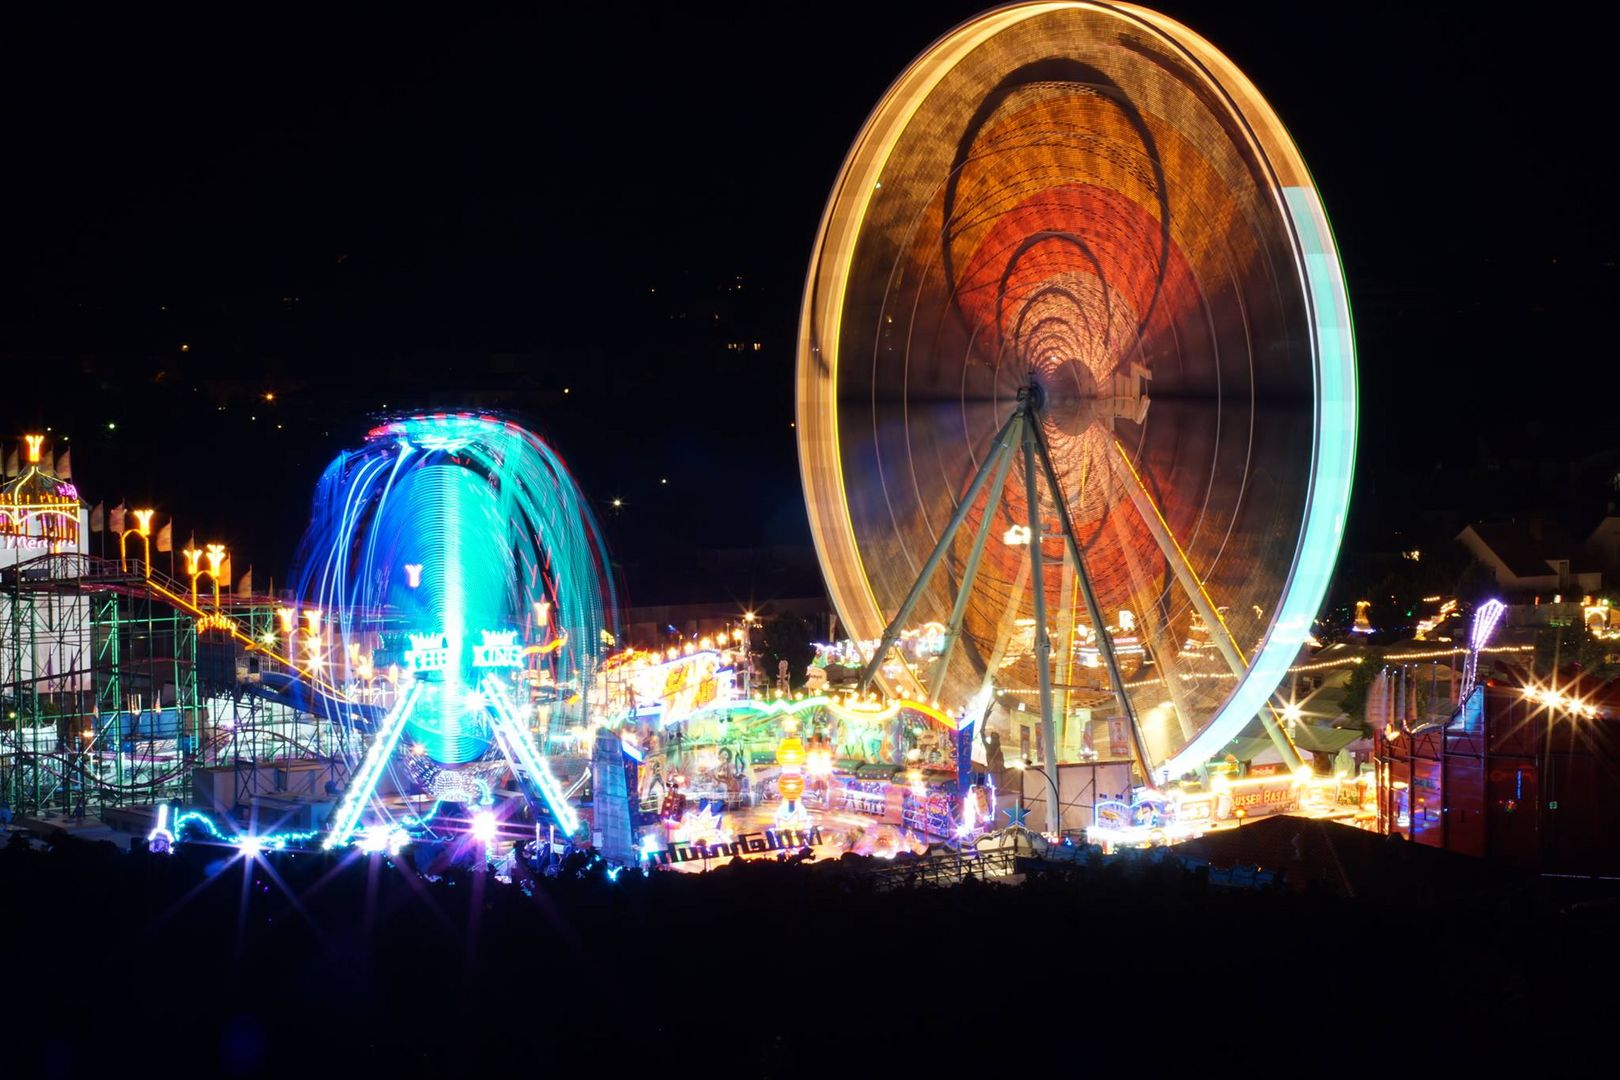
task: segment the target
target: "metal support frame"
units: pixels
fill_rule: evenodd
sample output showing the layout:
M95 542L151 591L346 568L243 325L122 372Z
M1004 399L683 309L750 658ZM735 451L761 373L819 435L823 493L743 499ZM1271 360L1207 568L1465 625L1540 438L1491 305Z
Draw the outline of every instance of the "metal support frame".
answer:
M480 684L486 707L493 716L492 728L495 742L521 786L527 781L525 793L531 804L541 803L549 809L565 834L574 835L581 823L525 723L515 710L503 684L494 675L485 675ZM393 708L379 725L362 762L352 776L323 845L328 851L342 846L354 835L396 750L401 737L427 684L418 678L400 695ZM539 800L534 799L527 788L539 793Z
M1040 501L1035 462L1038 444L1036 418L1025 413L1033 410L1033 402L1026 402L1021 427L1024 475L1027 504L1030 554L1034 571L1032 589L1035 624L1033 630L1040 708L1043 763L1046 767L1042 772L1048 791L1047 825L1050 832L1062 833L1061 804L1055 773L1057 765L1055 723L1052 713L1051 644L1046 615L1044 554L1042 548ZM1055 501L1061 502L1060 490L1053 486L1052 493ZM1099 624L1099 639L1106 633Z
M1061 807L1055 776L1057 762L1050 633L1047 621L1037 458L1057 514L1067 557L1072 564L1114 693L1130 730L1135 754L1146 782L1153 783L1152 764L1138 716L1125 686L1117 655L1075 535L1064 492L1040 429L1038 387L1022 388L1016 412L1000 428L922 568L862 672L859 685L863 691L870 685L987 483L992 487L954 598L943 647L930 682L931 697L937 698L943 688L946 671L961 634L962 624L1014 454L1021 449L1028 514L1035 624L1034 643L1039 688L1042 748L1051 807ZM1049 823L1061 830L1060 819Z
M971 549L950 615L944 640L930 688L930 700L938 701L943 690L946 673L960 637L967 607L979 567L994 525L996 509L1000 503L1012 459L1013 425L1003 428L1002 441L993 447L991 454L999 458L985 503L985 509Z
M93 816L114 808L189 797L197 767L234 764L245 769L289 759L318 760L336 767L334 726L288 706L265 701L231 700L233 671L222 671L225 684L201 687L197 660L199 612L182 597L184 590L149 568L120 570L118 561L74 553L55 553L9 568L0 591L0 796L20 817L83 812ZM238 629L212 628L209 641L233 642L237 661L252 642L267 665L282 662L278 654L261 643L275 623L274 605L233 604L226 613Z
M1137 714L1125 686L1111 638L1075 536L1072 522L1057 474L1037 424L1032 422L1029 427L1044 467L1068 553L1074 564L1085 604L1097 638L1098 646L1122 712L1126 718L1145 783L1152 785L1153 779L1150 758Z
M993 464L1006 448L1003 442L1022 416L1021 410L1006 422L991 442L992 450L978 468L963 497L954 510L950 519L894 618L883 633L880 644L861 673L859 687L864 692L880 668L890 649L894 646L905 623L927 586L974 502L990 476Z

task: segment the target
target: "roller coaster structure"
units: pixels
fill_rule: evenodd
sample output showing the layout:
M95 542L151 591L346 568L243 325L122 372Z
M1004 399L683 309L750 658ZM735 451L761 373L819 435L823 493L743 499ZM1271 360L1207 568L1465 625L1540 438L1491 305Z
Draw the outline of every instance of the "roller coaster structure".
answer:
M19 818L79 818L167 800L214 802L221 810L232 811L281 786L290 762L318 763L329 770L342 770L341 732L277 690L308 678L275 649L278 602L266 596L191 599L188 587L130 562L58 551L0 570L0 800ZM205 786L199 773L215 773Z

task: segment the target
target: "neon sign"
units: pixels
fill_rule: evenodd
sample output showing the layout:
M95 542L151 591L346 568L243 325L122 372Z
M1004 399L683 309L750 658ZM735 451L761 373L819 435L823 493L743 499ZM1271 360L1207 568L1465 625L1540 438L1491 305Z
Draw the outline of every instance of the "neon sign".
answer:
M237 624L230 618L217 612L209 612L198 619L196 628L199 633L215 630L220 630L228 633L237 631Z
M444 670L450 666L450 653L444 633L436 634L409 634L412 648L403 653L407 670L418 673Z
M701 840L689 842L677 842L662 850L643 849L644 859L651 865L664 865L725 857L738 857L747 858L775 852L793 851L821 845L823 840L819 826L808 829L776 828L741 834L735 841L707 843Z
M473 666L481 668L521 668L524 664L524 648L516 640L516 631L495 632L481 631L483 642L473 647Z
M472 666L476 668L522 668L525 663L525 656L535 649L527 649L518 641L516 631L485 631L480 631L482 642L472 646ZM420 673L446 670L453 665L447 633L434 634L409 634L411 646L403 655L407 670Z

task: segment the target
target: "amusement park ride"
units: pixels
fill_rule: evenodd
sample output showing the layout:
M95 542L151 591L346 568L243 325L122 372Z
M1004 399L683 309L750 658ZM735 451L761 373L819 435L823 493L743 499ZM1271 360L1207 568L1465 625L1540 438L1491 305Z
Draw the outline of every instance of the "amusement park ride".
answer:
M1346 512L1355 444L1354 350L1342 273L1323 208L1292 140L1250 82L1205 40L1164 16L1128 5L1076 3L1001 7L957 27L909 67L886 93L846 158L816 244L802 314L797 425L808 508L829 592L853 638L879 642L861 678L945 702L981 701L991 693L1035 699L1049 806L1058 804L1058 749L1075 714L1085 648L1099 655L1116 715L1126 725L1139 783L1158 786L1201 774L1251 724L1266 734L1287 769L1299 767L1273 694L1303 648L1329 581ZM890 659L896 635L918 620L944 623L944 648L930 666ZM1127 629L1141 646L1128 662L1114 645ZM1005 483L1021 457L1021 483Z
M994 771L976 755L997 702L1034 703L1049 834L1066 831L1058 776L1086 709L1122 722L1140 798L1167 819L1224 783L1208 769L1246 729L1264 734L1290 777L1302 768L1276 690L1302 651L1333 570L1348 500L1356 437L1355 357L1343 276L1323 206L1294 144L1251 82L1205 40L1169 18L1127 4L1017 3L968 20L915 59L882 98L846 157L815 242L801 316L796 424L807 510L830 595L860 654L855 685L798 695L752 693L749 625L663 653L620 648L608 560L588 503L548 444L506 418L464 414L392 416L321 477L289 601L210 597L165 581L145 561L100 584L98 566L63 572L47 526L48 578L87 604L105 593L167 611L178 642L217 633L252 660L252 675L198 691L195 673L153 690L180 711L169 766L126 784L70 732L33 722L8 728L3 769L11 802L38 813L72 795L29 801L17 779L55 760L58 784L102 804L160 803L153 836L168 844L191 828L228 837L211 819L167 807L230 734L232 760L313 760L325 770L315 801L290 841L381 850L469 835L486 848L517 835L595 841L611 859L676 865L818 845L891 853L928 840L973 838L998 824ZM236 709L244 698L273 705L298 734L267 748ZM41 621L26 562L9 578L9 622ZM40 677L11 664L7 694L61 693L61 672ZM90 728L117 726L98 705ZM85 661L81 683L106 681Z

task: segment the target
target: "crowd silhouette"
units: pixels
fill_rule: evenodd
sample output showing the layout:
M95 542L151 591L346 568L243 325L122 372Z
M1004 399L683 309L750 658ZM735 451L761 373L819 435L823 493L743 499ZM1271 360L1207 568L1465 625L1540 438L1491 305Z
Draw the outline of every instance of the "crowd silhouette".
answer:
M409 848L398 856L277 852L249 860L230 847L182 842L169 854L15 831L0 852L0 941L7 980L5 1075L322 1076L384 1067L406 1076L580 1070L583 1076L721 1072L734 1076L959 1074L978 1063L1007 1070L1065 1055L1075 1070L1166 1072L1224 1062L1334 1074L1415 1062L1549 1065L1579 1068L1578 1042L1600 1038L1609 1001L1603 975L1620 955L1620 921L1612 899L1572 899L1531 880L1457 899L1346 898L1321 888L1219 889L1177 860L1101 859L1030 875L1020 884L879 888L865 858L736 862L705 874L617 870L581 851L547 873L516 873L512 884L462 866L429 881L414 871Z

